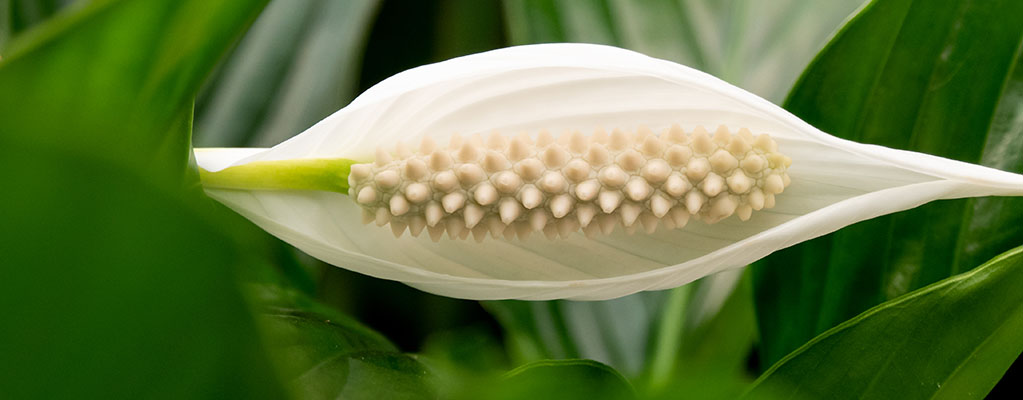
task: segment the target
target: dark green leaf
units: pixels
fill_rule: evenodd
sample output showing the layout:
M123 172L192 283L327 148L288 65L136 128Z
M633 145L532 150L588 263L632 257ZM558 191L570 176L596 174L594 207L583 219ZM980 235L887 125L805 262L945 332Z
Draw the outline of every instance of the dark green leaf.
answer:
M503 35L501 4L497 1L459 0L439 0L436 22L436 36L432 41L434 46L433 61L446 59L494 49L505 45Z
M277 398L282 395L257 339L258 334L230 272L239 256L232 240L218 231L210 214L196 207L194 198L184 196L177 187L169 191L152 180L124 170L98 158L13 142L0 135L0 156L7 168L0 169L0 180L13 189L0 196L0 276L0 305L5 311L4 328L0 330L0 398L20 399L25 398ZM13 117L7 112L0 120Z
M2 49L6 39L30 28L46 20L66 6L72 3L72 0L0 0L0 49Z
M300 2L281 1L270 4L238 47L201 101L197 115L197 142L202 146L271 146L299 133L341 107L354 97L357 87L362 56L369 28L378 6L379 0L337 1L312 0Z
M258 285L256 292L264 308L258 315L275 363L297 399L426 399L437 398L432 376L424 366L411 356L400 353L388 340L350 318L307 300L301 295L270 285Z
M0 55L2 55L2 51L9 40L13 33L13 18L11 11L10 0L0 0Z
M263 5L259 2L194 0L190 1L127 0L86 2L22 33L6 48L0 68L0 158L5 162L0 177L12 189L0 197L1 304L8 313L4 329L0 329L0 398L278 398L283 395L259 343L255 325L239 293L232 271L240 255L234 242L219 229L204 200L181 186L187 160L192 95L211 67Z
M791 93L785 107L818 128L847 139L912 150L1023 172L1023 153L1018 152L1020 103L1018 79L1004 92L1023 38L1023 3L1014 0L937 2L904 0L877 0L869 4L828 46L807 69ZM838 232L777 253L755 267L755 288L764 366L770 365L814 336L872 306L964 270L1023 241L1023 227L1015 217L1021 214L1023 202L996 200L938 202L906 212L853 225ZM997 109L1002 110L999 124L991 124Z
M758 398L762 394L781 395L785 398L898 398L902 399L929 398L958 399L983 398L1023 350L1023 283L1023 246L1004 254L973 270L884 303L824 333L786 357L763 375L749 397Z
M427 338L421 353L434 368L447 374L446 381L457 384L456 380L465 380L483 376L496 371L506 370L510 368L505 350L493 333L481 326L467 326L445 331L435 332Z
M455 397L459 399L512 400L526 399L535 400L602 400L607 399L611 400L634 399L635 395L629 382L611 367L592 360L576 359L567 360L543 360L524 365L509 372L501 379L471 388Z

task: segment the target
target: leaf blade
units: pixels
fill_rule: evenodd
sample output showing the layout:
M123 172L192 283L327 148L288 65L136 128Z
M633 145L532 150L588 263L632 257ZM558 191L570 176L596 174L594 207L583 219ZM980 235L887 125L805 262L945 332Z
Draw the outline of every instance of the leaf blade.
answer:
M817 127L843 138L930 153L971 162L984 162L992 148L985 148L985 138L1006 135L990 124L1007 77L1014 67L1023 31L1012 23L1023 11L1017 2L935 4L908 0L872 1L839 33L806 70L786 101L786 108ZM765 368L815 335L872 306L948 276L988 258L1023 239L1018 224L995 222L984 215L994 210L969 211L967 201L941 201L892 216L866 221L772 255L755 266L757 310L763 340L762 357ZM958 255L977 235L960 230L976 218L993 223L998 231L1010 232L1007 239L966 263ZM1010 100L1009 109L1018 109L1018 100ZM991 165L1011 168L1011 163Z
M1016 248L967 273L955 276L873 308L817 337L782 360L764 374L747 397L769 394L796 397L858 398L863 397L893 398L981 398L990 390L1023 349L1023 338L1017 334L1023 323L1023 293L1016 290L1023 281L1023 248ZM876 351L863 352L865 347Z

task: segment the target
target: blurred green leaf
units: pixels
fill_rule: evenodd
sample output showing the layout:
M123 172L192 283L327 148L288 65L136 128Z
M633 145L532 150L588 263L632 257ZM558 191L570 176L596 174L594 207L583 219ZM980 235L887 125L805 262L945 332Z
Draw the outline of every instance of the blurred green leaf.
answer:
M638 378L646 385L663 386L672 381L671 387L678 387L677 379L700 377L710 374L730 379L735 376L744 377L745 360L752 346L755 330L752 308L752 296L749 282L738 284L743 271L732 271L701 280L691 286L668 291L650 292L599 302L565 301L532 302L520 301L491 301L482 303L504 327L506 346L514 364L520 364L546 359L588 358L609 364L627 376ZM656 393L658 388L643 388Z
M803 68L824 43L827 37L864 0L785 0L773 1L739 0L653 0L646 1L606 0L558 1L550 0L504 0L506 20L509 38L513 44L552 42L583 42L615 45L698 68L774 101L779 101Z
M599 400L608 399L619 400L636 398L632 388L628 381L612 368L596 361L580 359L542 360L524 365L509 372L500 379L474 387L454 397L458 399L503 400L517 400L521 399L540 400L548 399L555 400Z
M460 0L438 0L438 11L436 17L436 26L435 37L432 41L434 45L433 60L443 60L451 58L494 49L504 46L501 3L496 1Z
M506 341L513 363L520 364L545 359L592 358L615 366L631 376L638 375L646 362L648 346L662 303L661 299L668 292L653 292L600 302L560 301L535 302L519 301L497 301L483 302L484 307L493 314L505 330Z
M107 1L90 2L70 13L61 13L47 22L18 36L5 51L0 67L0 108L6 115L2 124L8 140L25 141L57 151L94 155L145 174L180 177L189 156L187 133L170 128L182 124L182 114L190 108L197 89L219 58L241 33L262 7L261 1Z
M73 2L73 0L0 0L0 49L3 49L5 42L12 37L46 20L65 7Z
M1023 275L1023 246L995 258L985 265L882 304L824 333L786 357L763 375L748 397L757 398L763 393L793 398L904 398L934 398L951 399L984 398L1023 349Z
M293 399L437 399L437 378L414 356L403 354L385 337L352 318L311 298L300 288L295 288L294 279L286 268L280 268L280 260L276 257L261 254L252 258L244 279L243 288L253 307L265 342L278 373L286 382Z
M735 398L754 380L746 371L747 359L752 349L755 336L755 321L753 311L751 281L744 270L730 270L688 286L672 290L656 322L657 330L647 349L647 365L638 381L641 392L651 398L671 398L679 393L688 393L694 398ZM679 302L678 296L686 296L685 300Z
M325 309L315 312L304 308L270 307L258 315L267 339L273 358L296 399L428 399L437 398L432 376L424 366L411 356L400 353L389 341L352 319Z
M11 11L10 0L0 0L0 58L2 58L3 50L13 33L13 17Z
M343 106L354 97L358 84L362 56L368 32L378 7L379 0L336 1L324 0L277 1L270 4L229 59L200 102L197 114L197 143L201 146L271 146L299 133Z
M676 388L681 380L695 388L706 386L703 377L731 378L733 382L720 390L742 390L737 381L752 382L752 377L746 371L746 363L756 338L756 324L754 312L751 274L747 271L738 271L742 274L738 285L717 312L710 315L706 321L687 321L688 330L683 337L679 364L680 370L676 371L675 384ZM739 392L730 392L732 397Z
M238 291L232 271L240 256L234 242L220 230L206 202L181 185L189 153L191 98L210 69L261 8L260 1L155 1L127 0L86 2L24 32L6 47L0 68L0 157L5 162L0 178L15 189L0 197L0 251L4 278L0 282L0 303L8 313L4 329L0 329L0 398L277 398L283 395L261 347L255 325Z
M195 199L95 157L14 142L0 134L0 157L8 167L0 169L0 179L16 188L0 197L0 276L0 305L4 310L4 328L0 330L0 398L18 399L27 398L277 398L282 395L259 342L256 328L232 279L231 268L239 257L235 244L210 221L216 219L195 204ZM0 120L16 117L6 112Z
M1012 75L1023 37L1023 2L1009 0L932 2L905 0L875 0L851 21L807 69L785 104L787 108L818 128L847 139L924 152L1023 173L1023 153L1019 152L1021 103L1019 73ZM986 199L977 201L941 201L888 217L867 221L772 255L754 267L757 312L762 341L761 361L766 368L811 338L870 307L969 268L1023 241L1023 201Z

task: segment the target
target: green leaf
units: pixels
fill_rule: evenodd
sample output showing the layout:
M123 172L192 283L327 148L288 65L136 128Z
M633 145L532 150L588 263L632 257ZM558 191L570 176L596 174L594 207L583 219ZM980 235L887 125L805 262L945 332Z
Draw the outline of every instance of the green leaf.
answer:
M455 0L438 0L436 16L434 20L435 30L435 36L429 41L434 47L431 61L443 60L506 46L503 36L502 15L502 4L497 1Z
M323 314L290 308L277 308L262 313L259 318L275 361L296 398L307 399L374 399L378 398L397 399L428 399L437 397L433 385L431 373L415 358L401 353L381 336L369 330L351 319L335 314Z
M753 0L656 0L639 2L626 0L555 1L551 0L504 0L509 40L515 44L550 42L582 42L614 45L639 51L649 55L674 61L705 71L771 100L779 101L803 67L823 44L826 38L863 0L816 1L812 0L782 0L769 2Z
M379 399L437 399L439 378L416 356L404 354L385 337L349 316L310 297L302 280L296 281L294 274L299 267L286 265L296 262L281 254L282 247L273 245L277 241L246 228L249 222L225 209L234 223L240 223L233 233L244 238L246 268L242 275L242 287L256 315L264 342L278 374L285 382L293 399Z
M299 2L281 1L271 3L239 45L200 102L197 114L197 141L200 146L271 146L299 133L338 109L354 97L358 84L362 56L370 26L379 4L379 0L337 1L315 0Z
M211 67L262 6L259 2L194 0L190 1L125 0L84 2L19 35L5 50L0 68L0 157L5 162L0 177L11 188L0 198L0 251L3 255L0 301L6 312L5 328L0 330L0 398L278 398L283 395L259 341L255 325L238 290L233 272L240 255L237 245L221 231L207 201L182 186L189 149L191 97Z
M1023 290L1023 246L1008 252L969 272L955 276L880 305L822 334L783 359L761 377L748 397L757 398L763 394L780 395L786 398L930 398L953 399L984 398L1023 349Z
M467 391L456 395L457 399L509 400L516 399L542 400L547 399L556 400L616 400L636 398L632 388L628 381L612 368L596 361L581 359L569 359L567 360L542 360L524 365L509 372L501 379L471 388Z
M274 398L282 395L258 340L258 333L230 273L238 258L237 246L213 224L216 219L179 190L168 191L157 183L92 156L54 151L43 146L22 145L0 136L0 157L8 167L0 169L0 179L14 189L0 197L0 252L4 261L0 265L0 304L5 310L4 328L0 330L0 398Z
M72 0L0 0L0 50L8 39L44 21L72 2Z
M182 114L191 108L192 100L201 83L220 57L261 9L263 1L116 1L106 0L84 4L73 12L59 14L47 22L18 36L5 51L0 66L0 109L13 115L2 122L8 140L30 142L57 151L96 155L141 173L180 177L189 155L187 136L169 127L182 124ZM160 159L161 154L174 154L174 160Z
M1023 153L1019 153L1020 127L1019 73L1012 75L1023 36L1023 3L1016 1L949 1L877 0L870 3L835 38L804 73L786 101L786 108L815 126L843 138L933 154L1023 172ZM776 253L754 268L757 313L762 340L761 359L767 367L811 338L870 307L969 268L1023 241L1023 226L1019 222L1023 201L982 200L978 201L941 201L902 213L859 223L832 234ZM997 115L1001 123L991 124Z

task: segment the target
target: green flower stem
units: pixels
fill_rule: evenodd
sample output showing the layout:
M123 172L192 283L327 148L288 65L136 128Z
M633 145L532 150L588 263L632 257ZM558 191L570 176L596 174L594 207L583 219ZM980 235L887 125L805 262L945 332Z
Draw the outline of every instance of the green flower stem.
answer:
M201 183L208 188L258 190L313 190L337 192L347 194L349 186L348 177L351 166L360 162L347 159L292 159L294 160L256 161L241 165L229 167L219 171L212 172L199 168Z
M682 340L685 316L690 293L690 285L685 285L671 290L661 315L660 323L655 334L654 352L647 368L648 374L648 390L654 394L658 394L668 387L676 371Z

